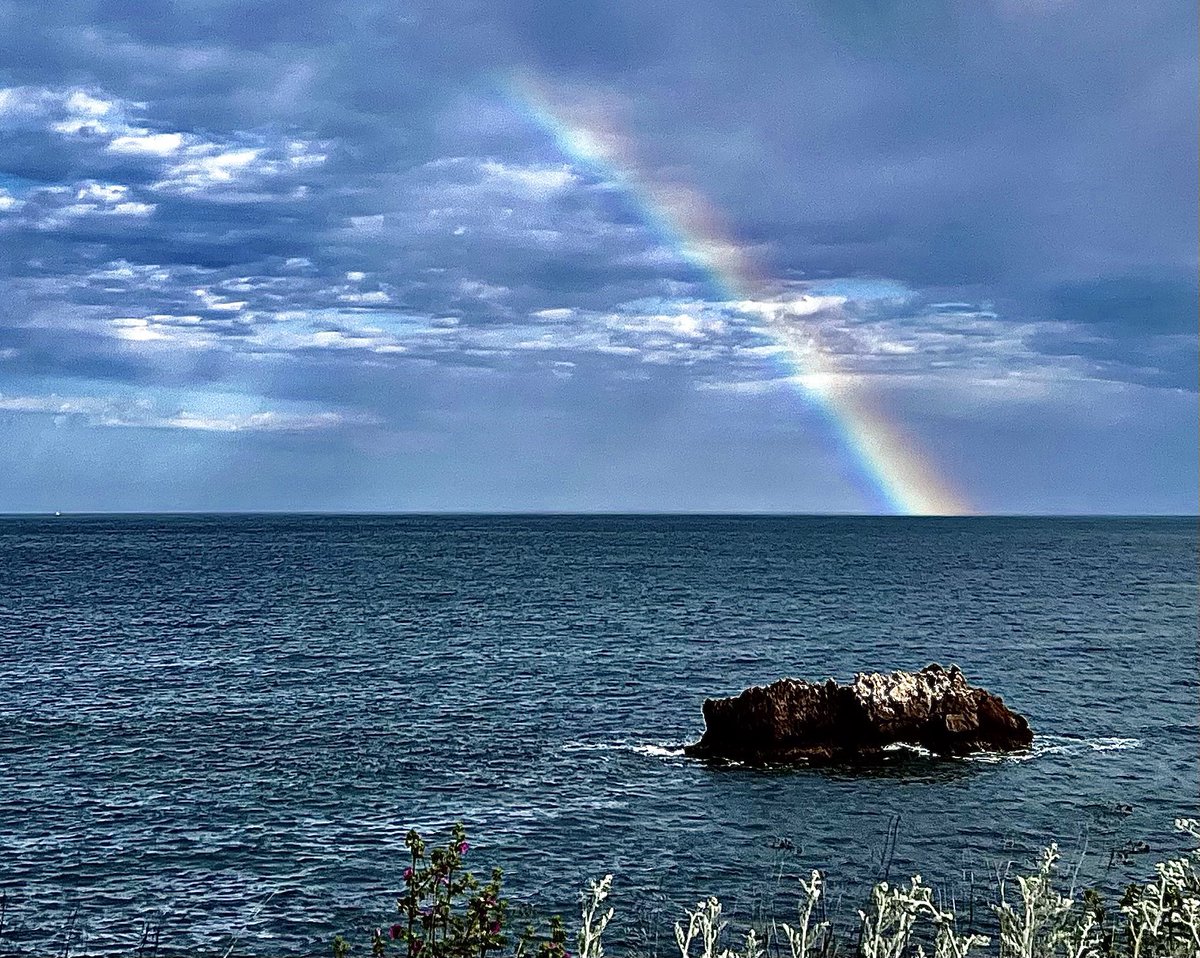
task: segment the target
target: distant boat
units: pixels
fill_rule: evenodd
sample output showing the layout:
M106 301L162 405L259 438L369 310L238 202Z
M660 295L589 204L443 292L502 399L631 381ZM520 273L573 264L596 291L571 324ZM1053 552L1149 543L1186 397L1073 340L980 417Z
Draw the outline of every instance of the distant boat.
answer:
M61 512L57 511L54 513L55 517L61 517Z

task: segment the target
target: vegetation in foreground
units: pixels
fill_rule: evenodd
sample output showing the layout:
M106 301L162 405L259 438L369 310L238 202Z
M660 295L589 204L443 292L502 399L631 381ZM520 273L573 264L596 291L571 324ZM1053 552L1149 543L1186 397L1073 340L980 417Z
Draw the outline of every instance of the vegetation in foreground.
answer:
M849 929L837 927L826 915L826 882L820 871L799 882L798 906L794 920L734 934L716 897L700 902L674 925L674 941L679 958L1084 958L1200 958L1200 847L1183 857L1157 864L1152 880L1129 886L1120 900L1109 906L1098 892L1063 893L1058 875L1059 853L1055 845L1045 850L1033 873L1001 880L989 936L961 927L954 913L938 905L932 891L917 875L904 884L879 883ZM457 825L447 845L430 849L414 830L405 840L412 860L404 872L405 890L397 902L398 921L374 932L371 955L423 958L605 958L604 934L615 914L609 903L613 876L589 884L582 894L578 930L570 936L558 917L540 932L529 926L517 935L510 928L510 904L502 895L502 874L497 868L484 883L463 866L469 847L464 829ZM1179 819L1175 826L1200 843L1200 820ZM340 936L333 943L334 958L352 956L351 945Z

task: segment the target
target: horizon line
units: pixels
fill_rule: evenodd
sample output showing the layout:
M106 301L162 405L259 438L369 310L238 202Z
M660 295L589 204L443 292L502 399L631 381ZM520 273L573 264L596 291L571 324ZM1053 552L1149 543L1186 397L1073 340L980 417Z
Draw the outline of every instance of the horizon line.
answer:
M962 514L857 512L844 511L726 510L475 510L469 509L353 510L289 509L181 509L177 510L85 510L51 511L44 510L0 511L0 519L19 518L154 517L259 517L263 516L326 517L492 517L500 518L575 517L612 517L813 518L883 519L896 520L930 519L941 520L966 520L1012 518L1076 519L1121 519L1188 518L1200 520L1200 512L1002 512Z

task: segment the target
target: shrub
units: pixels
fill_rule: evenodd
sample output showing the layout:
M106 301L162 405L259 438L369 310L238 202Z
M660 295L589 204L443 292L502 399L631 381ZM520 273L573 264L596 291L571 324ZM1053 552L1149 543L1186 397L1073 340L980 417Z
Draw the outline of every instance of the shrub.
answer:
M867 907L859 912L857 941L834 934L830 921L814 921L824 896L825 880L817 870L801 882L796 923L772 924L761 933L751 928L734 944L718 898L699 901L673 928L679 958L983 958L986 954L1004 958L1200 958L1200 848L1156 866L1154 879L1129 886L1111 916L1098 893L1088 890L1078 899L1056 887L1059 852L1054 845L1044 851L1033 873L1001 881L995 906L997 951L990 951L992 940L972 930L960 931L954 913L936 905L932 890L916 875L906 885L876 884ZM567 933L560 918L550 918L548 933L539 936L531 927L514 940L505 933L510 904L501 895L501 871L493 869L491 880L482 885L462 864L469 847L460 824L447 846L426 853L424 841L413 831L406 840L412 863L404 872L405 894L396 902L402 919L387 932L375 931L372 954L384 956L393 945L408 958L498 958L510 945L512 958L567 958ZM603 937L615 911L606 905L614 881L610 875L588 885L581 896L580 926L576 938L579 958L605 958ZM1175 826L1200 843L1200 821L1180 818ZM333 945L336 958L347 956L348 944L339 936Z
M548 934L540 936L530 926L513 942L507 931L510 901L502 895L503 870L493 867L489 880L483 883L463 865L470 846L462 823L454 825L448 844L430 849L417 831L411 829L404 840L411 860L403 872L404 891L396 902L399 919L388 928L375 928L371 950L373 956L401 955L405 958L487 958L514 945L513 958L521 958L531 952L535 958L570 958L566 950L567 934L559 917L550 918ZM340 935L333 940L334 958L344 958L350 954L350 943ZM600 958L601 951L591 958Z

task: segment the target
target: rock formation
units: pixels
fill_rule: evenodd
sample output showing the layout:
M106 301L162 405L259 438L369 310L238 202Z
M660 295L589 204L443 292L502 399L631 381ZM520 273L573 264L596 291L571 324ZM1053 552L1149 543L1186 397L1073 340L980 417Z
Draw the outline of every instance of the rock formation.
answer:
M956 665L945 669L934 663L917 672L856 674L852 684L844 686L831 679L822 684L786 678L764 687L754 686L731 698L707 699L702 706L706 729L701 739L685 749L687 755L762 764L806 762L823 764L878 759L888 745L919 746L938 756L962 755L983 751L1014 751L1030 747L1034 736L1025 718L1007 708L999 696L969 685Z

